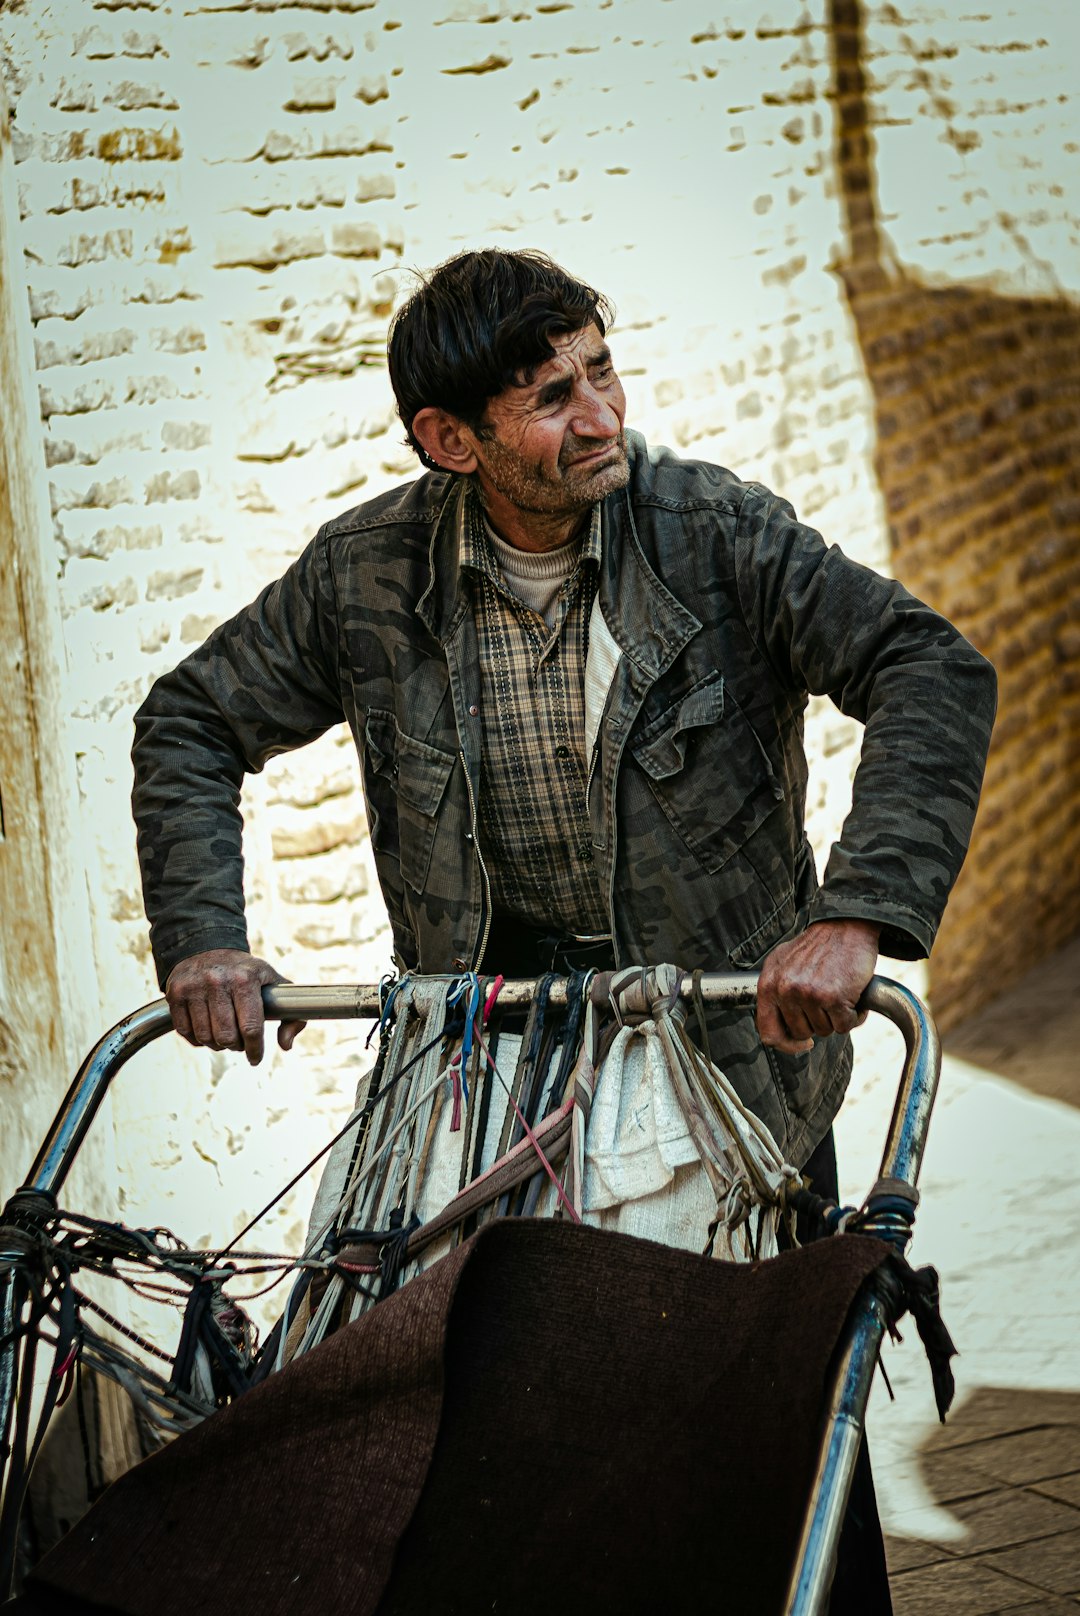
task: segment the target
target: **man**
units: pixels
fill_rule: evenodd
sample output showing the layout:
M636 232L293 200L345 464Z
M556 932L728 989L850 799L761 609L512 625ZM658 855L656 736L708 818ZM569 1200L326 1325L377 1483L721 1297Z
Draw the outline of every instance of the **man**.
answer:
M134 811L155 957L176 1027L191 1043L263 1053L262 986L282 978L246 950L238 796L243 774L347 719L360 754L372 845L400 966L434 972L471 967L517 975L567 963L674 962L686 968L761 967L757 1015L718 1016L714 1055L796 1165L814 1162L818 1187L829 1190L830 1126L850 1074L849 1030L880 950L902 958L926 954L966 849L994 712L993 670L950 626L902 589L826 547L779 498L713 465L684 461L624 431L625 399L606 339L607 302L538 253L466 252L439 268L400 309L389 336L389 369L405 431L430 472L327 523L289 572L154 687L136 718ZM806 774L801 715L809 693L825 693L866 727L851 811L819 888L803 826Z
M713 465L682 461L624 431L625 399L606 339L608 303L539 253L466 252L436 270L395 316L387 356L400 416L428 474L327 523L287 574L154 688L136 718L134 807L154 954L177 1029L193 1043L263 1054L262 987L282 978L246 949L238 804L243 773L347 719L360 755L372 846L400 967L532 974L555 966L670 961L689 968L761 967L757 1014L714 1015L713 1054L751 1107L823 1195L837 1193L831 1127L851 1070L848 1034L879 951L914 958L928 951L969 837L995 707L990 666L939 616L802 527L783 501ZM806 777L801 718L809 693L825 693L866 727L851 809L819 889L803 825ZM871 1616L890 1609L881 1539L864 1450L841 1547L832 1608ZM298 1026L278 1029L288 1048Z

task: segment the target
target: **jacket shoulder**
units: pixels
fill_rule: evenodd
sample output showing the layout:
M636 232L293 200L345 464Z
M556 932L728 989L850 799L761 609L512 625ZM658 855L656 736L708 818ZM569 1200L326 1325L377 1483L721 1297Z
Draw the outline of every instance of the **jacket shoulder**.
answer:
M684 458L665 446L648 444L639 434L628 431L626 435L631 472L629 493L633 504L658 506L676 512L700 509L737 515L747 494L765 492L759 485L746 482L725 467L703 460Z
M455 480L450 474L428 472L410 482L399 485L332 518L324 526L322 532L329 539L361 534L384 528L417 526L428 527L438 519Z

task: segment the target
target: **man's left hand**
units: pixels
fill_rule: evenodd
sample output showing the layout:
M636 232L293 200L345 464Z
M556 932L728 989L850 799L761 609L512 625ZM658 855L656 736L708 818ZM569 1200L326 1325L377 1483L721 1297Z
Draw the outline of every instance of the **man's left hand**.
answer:
M769 953L760 970L756 1017L761 1042L791 1055L811 1050L815 1038L849 1031L866 1018L855 1009L876 968L880 927L861 919L817 921L792 940L780 944Z

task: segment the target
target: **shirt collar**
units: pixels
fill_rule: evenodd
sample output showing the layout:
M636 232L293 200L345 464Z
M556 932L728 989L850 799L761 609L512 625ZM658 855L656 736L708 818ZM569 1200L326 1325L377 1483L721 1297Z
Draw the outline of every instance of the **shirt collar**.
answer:
M482 506L474 487L470 485L459 506L458 521L458 545L459 567L478 572L485 572L498 582L499 572L487 537ZM602 551L602 502L591 507L589 522L585 530L579 564L590 563L599 567Z

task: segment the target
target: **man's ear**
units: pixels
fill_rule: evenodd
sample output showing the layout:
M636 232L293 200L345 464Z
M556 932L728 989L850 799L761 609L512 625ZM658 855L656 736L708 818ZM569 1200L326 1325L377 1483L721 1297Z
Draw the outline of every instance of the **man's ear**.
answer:
M411 431L431 460L444 469L462 475L469 475L477 469L478 460L472 446L473 438L471 432L458 418L440 407L429 406L420 410L413 419Z

